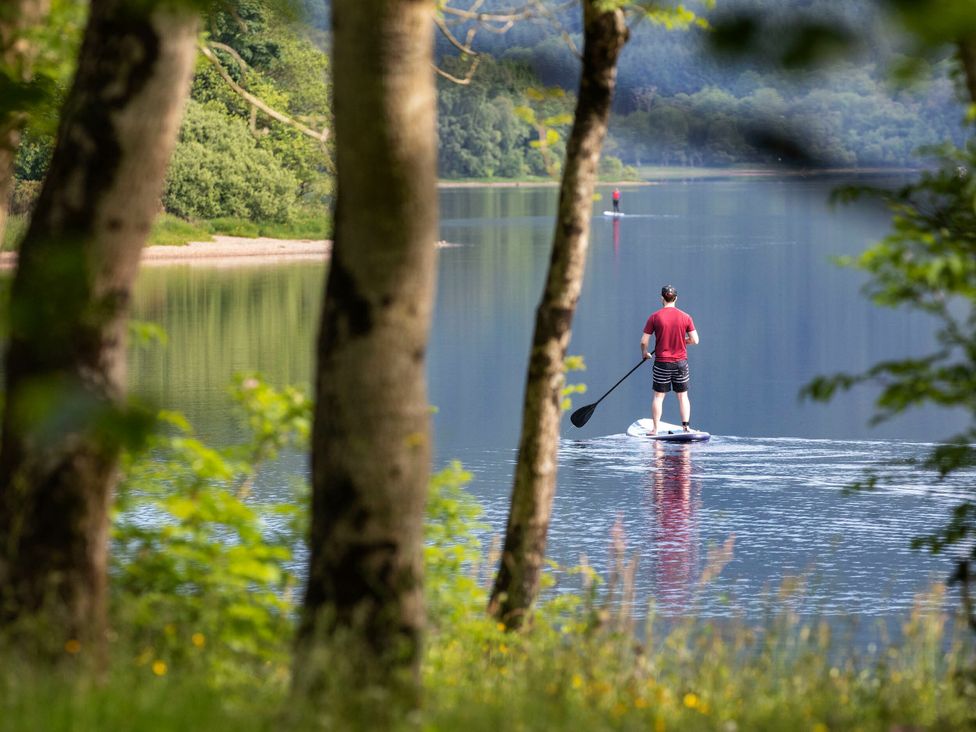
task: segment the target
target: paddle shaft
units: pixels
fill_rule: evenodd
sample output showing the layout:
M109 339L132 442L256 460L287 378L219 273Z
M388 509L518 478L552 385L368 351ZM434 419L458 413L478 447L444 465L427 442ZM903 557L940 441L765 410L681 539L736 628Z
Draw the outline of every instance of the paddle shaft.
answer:
M595 402L591 406L595 408L598 404L634 372L648 359L643 359L617 382L602 396Z

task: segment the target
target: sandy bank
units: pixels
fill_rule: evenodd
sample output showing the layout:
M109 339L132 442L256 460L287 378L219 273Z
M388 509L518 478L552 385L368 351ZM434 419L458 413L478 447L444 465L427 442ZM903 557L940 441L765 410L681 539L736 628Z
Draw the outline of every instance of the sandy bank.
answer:
M253 238L216 235L211 242L191 242L185 245L144 247L141 261L144 266L187 265L195 266L222 267L252 266L300 261L325 261L330 254L332 242L328 240L294 240L267 238ZM0 269L12 269L16 262L16 252L2 252L0 256ZM437 248L458 246L444 241L438 241Z
M331 240L287 240L262 237L252 238L217 235L210 242L191 242L182 246L150 246L143 249L142 264L148 266L175 264L204 264L211 266L249 265L302 260L326 260L331 249Z

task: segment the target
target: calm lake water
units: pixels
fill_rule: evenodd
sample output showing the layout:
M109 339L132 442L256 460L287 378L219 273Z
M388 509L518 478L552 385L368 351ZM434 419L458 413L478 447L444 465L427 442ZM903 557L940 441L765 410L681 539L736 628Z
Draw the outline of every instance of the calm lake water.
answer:
M932 344L932 323L920 315L876 309L859 292L864 277L833 265L831 256L857 253L887 231L885 212L869 206L829 209L825 200L834 182L818 179L676 181L625 190L621 207L629 216L615 221L600 215L610 197L596 204L585 285L576 316L570 353L584 355L588 369L569 378L588 385L590 393L575 397L577 407L594 400L638 362L640 333L664 283L676 285L680 307L693 314L702 342L691 351L693 424L715 435L709 443L687 447L650 445L622 434L633 419L649 414L650 368L640 369L603 402L583 430L564 420L558 489L550 538L551 555L573 565L583 552L598 570L606 570L611 529L619 520L630 552L640 557L636 603L654 602L664 616L693 612L706 616L763 614L783 583L799 578L805 589L782 601L803 612L891 619L910 607L916 594L947 575L951 562L909 550L911 537L936 529L974 476L959 476L945 484L903 463L962 425L963 414L928 410L872 428L872 392L864 388L824 405L798 402L799 388L817 374L859 371L882 359L924 353ZM444 189L441 193L441 238L455 246L442 249L429 363L429 394L435 407L436 468L456 457L476 475L471 487L497 532L503 529L517 442L525 367L534 316L549 255L557 191L550 187ZM186 265L142 270L136 317L160 323L169 333L170 345L133 353L133 387L187 414L205 437L219 442L234 439L234 420L225 392L233 373L257 369L275 383L308 384L325 265L302 263L221 269ZM304 456L290 456L267 473L260 490L267 497L282 495L291 475L306 471ZM891 483L873 494L846 495L843 489L875 464L891 469ZM701 587L699 582L710 549L733 539L735 552L720 577ZM667 398L664 418L678 422L674 397Z

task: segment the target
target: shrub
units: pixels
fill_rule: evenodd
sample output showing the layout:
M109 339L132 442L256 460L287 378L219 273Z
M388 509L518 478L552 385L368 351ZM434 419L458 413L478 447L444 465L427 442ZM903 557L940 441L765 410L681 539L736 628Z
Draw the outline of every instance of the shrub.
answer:
M172 158L163 196L165 210L186 219L231 217L283 222L289 220L298 195L298 181L269 152L259 147L244 121L230 116L215 104L202 104L191 101L188 105L177 145Z
M18 215L29 215L32 211L40 194L42 185L42 181L38 180L16 180L13 188L9 210L11 214Z

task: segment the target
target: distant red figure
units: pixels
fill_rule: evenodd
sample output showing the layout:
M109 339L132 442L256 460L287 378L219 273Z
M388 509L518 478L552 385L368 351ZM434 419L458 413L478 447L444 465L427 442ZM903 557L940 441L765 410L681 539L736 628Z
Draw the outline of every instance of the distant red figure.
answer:
M614 213L619 213L619 207L621 196L621 194L618 188L615 188L612 194L613 209Z

